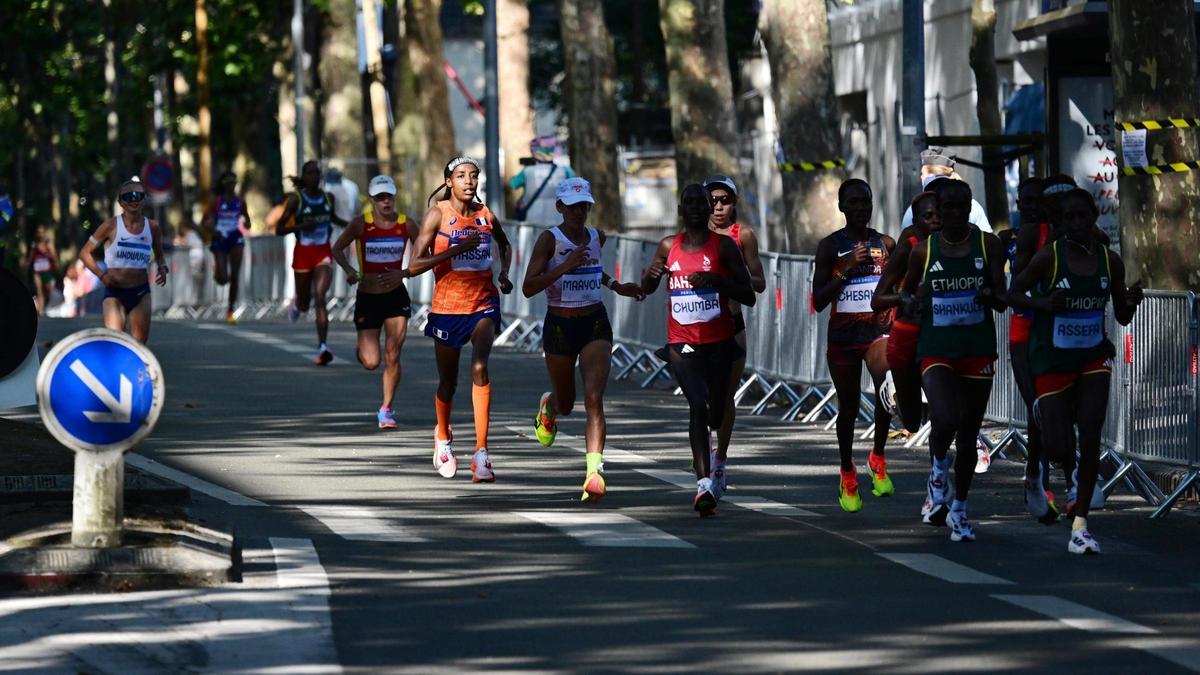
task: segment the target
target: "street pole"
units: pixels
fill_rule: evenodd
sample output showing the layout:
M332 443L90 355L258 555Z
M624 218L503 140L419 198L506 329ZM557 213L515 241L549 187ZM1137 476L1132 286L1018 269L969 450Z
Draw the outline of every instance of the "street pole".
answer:
M303 0L294 0L292 21L291 23L294 58L295 129L296 145L296 170L298 176L305 159L305 121L304 116L305 98L304 75L304 41Z
M485 141L486 149L485 168L487 179L486 201L489 208L497 218L504 218L503 177L500 172L499 149L498 57L497 50L497 0L486 0L484 37L485 43Z
M904 0L902 22L903 40L902 103L900 129L901 164L900 168L901 212L907 207L910 199L921 190L920 173L920 153L925 147L925 75L924 0Z

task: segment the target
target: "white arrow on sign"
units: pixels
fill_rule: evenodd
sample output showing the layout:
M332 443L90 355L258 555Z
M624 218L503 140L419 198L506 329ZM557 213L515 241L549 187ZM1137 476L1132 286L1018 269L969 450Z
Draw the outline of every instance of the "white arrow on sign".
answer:
M115 423L123 424L131 422L132 412L132 383L124 374L120 374L120 400L115 399L112 394L79 359L75 359L69 368L100 400L110 410L106 412L94 411L84 411L83 413L90 421L98 423Z

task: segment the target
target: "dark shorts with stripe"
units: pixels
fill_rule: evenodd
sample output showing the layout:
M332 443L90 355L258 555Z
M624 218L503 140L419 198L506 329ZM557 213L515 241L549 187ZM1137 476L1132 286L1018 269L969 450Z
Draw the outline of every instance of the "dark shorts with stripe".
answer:
M151 290L148 282L139 286L127 288L108 286L105 287L104 299L113 298L118 300L127 313L137 307L143 297L149 295Z
M597 309L587 314L570 317L564 317L547 313L543 325L542 339L544 353L568 356L578 356L587 345L596 340L613 342L613 332L605 306L601 305Z
M377 330L382 327L386 319L397 317L411 318L411 303L409 295L405 286L401 284L397 288L387 292L376 294L359 292L356 297L354 320L356 330Z

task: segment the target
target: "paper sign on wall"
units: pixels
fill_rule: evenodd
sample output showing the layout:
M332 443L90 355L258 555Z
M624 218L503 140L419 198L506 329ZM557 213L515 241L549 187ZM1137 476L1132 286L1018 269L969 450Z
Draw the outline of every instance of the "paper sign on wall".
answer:
M1122 132L1122 143L1123 165L1127 167L1143 167L1149 165L1146 153L1146 130L1140 129L1138 130L1126 131Z

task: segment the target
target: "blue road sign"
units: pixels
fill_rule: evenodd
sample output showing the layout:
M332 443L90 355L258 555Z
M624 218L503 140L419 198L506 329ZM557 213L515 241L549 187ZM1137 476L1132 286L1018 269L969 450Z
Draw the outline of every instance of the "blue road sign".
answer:
M163 401L164 385L160 367L150 350L125 333L99 328L76 333L59 342L48 354L39 371L37 385L39 410L46 426L59 441L76 451L127 450L148 434L156 422Z

